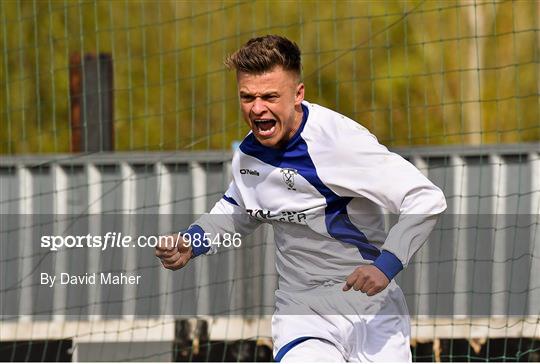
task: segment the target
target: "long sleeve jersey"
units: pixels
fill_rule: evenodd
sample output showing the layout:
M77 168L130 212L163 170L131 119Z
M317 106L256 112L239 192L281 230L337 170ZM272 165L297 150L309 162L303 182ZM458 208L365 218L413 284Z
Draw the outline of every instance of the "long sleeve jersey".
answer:
M308 288L328 282L341 282L361 264L375 264L390 280L406 266L415 252L422 246L435 224L437 215L447 209L443 193L411 164L379 143L374 135L354 121L327 108L304 101L302 105L303 115L301 126L285 147L279 149L269 148L260 144L252 133L248 134L234 154L232 165L233 180L225 194L209 213L202 216L184 233L188 235L200 234L211 239L217 234L238 233L245 237L262 223L269 223L273 227L277 254L276 265L281 289L297 289ZM384 209L399 216L397 223L386 233L385 228ZM203 245L193 248L194 255L213 253L214 249Z

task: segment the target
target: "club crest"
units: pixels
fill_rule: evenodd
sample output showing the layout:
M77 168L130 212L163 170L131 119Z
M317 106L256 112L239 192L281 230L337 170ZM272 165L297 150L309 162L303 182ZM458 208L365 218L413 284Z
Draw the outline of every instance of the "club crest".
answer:
M298 174L298 170L291 168L282 168L281 171L283 178L283 179L289 190L296 190L294 187L294 176Z

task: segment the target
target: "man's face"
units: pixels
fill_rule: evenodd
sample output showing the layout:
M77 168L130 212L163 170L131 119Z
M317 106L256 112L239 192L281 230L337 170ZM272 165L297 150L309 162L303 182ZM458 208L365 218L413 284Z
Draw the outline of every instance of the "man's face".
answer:
M284 70L279 66L268 72L256 75L243 72L237 72L237 79L241 108L244 118L258 141L265 147L278 148L284 145L294 134L301 124L302 118L302 112L301 103L304 98L304 85L298 82L298 78L294 72Z

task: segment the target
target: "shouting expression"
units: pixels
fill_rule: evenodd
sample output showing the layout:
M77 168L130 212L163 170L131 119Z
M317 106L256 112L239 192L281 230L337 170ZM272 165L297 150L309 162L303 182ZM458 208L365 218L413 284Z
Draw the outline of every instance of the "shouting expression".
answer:
M275 148L283 147L289 139L293 136L300 126L302 121L302 110L301 103L304 98L304 85L298 81L298 77L294 72L285 70L280 65L270 71L260 74L253 74L237 71L237 79L241 108L244 118L258 141L266 147Z

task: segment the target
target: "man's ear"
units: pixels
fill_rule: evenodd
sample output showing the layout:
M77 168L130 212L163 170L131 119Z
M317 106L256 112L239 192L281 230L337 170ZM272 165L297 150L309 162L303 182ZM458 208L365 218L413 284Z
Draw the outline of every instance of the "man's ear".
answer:
M304 99L304 94L305 90L304 85L305 84L301 83L296 87L295 102L295 104L299 105Z

